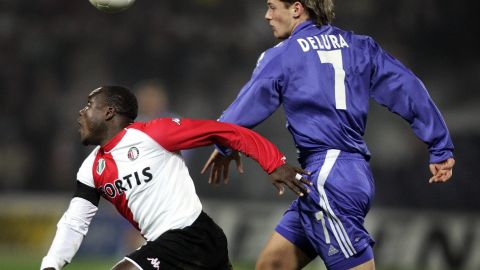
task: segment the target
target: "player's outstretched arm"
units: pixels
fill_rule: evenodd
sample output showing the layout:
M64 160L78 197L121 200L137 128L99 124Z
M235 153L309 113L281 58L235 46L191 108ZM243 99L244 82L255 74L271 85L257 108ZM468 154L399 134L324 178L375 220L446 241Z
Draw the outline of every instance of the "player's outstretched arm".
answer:
M81 198L76 197L72 199L69 207L60 220L57 225L57 230L53 241L47 255L43 258L40 269L62 269L66 264L70 263L72 259L78 250L88 229L89 222L97 210L97 207L93 205L88 201Z
M77 189L72 199L68 208L58 223L56 233L47 255L43 258L40 269L47 270L55 269L56 270L62 269L66 264L70 263L72 259L78 250L82 242L85 235L87 234L90 223L97 211L99 196L96 190L78 181L77 182Z
M210 172L208 184L220 184L220 181L227 185L229 178L229 167L231 161L235 161L237 169L239 173L243 173L243 166L241 156L239 152L235 151L229 156L225 156L220 153L217 149L215 149L208 160L205 164L201 172L203 175L210 167Z
M254 131L232 124L209 120L180 119L176 118L171 119L163 118L140 124L135 127L140 129L147 134L168 151L175 152L181 150L214 144L223 146L234 150L240 152L256 161L266 173L271 174L277 171L275 181L286 185L299 195L307 193L307 188L300 184L302 177L296 178L297 170L289 166L284 166L278 171L279 167L285 164L285 157L275 145ZM211 183L218 183L222 177L228 179L229 171L228 165L231 160L236 160L238 171L243 171L239 155L230 155L227 159L223 159L219 153L214 152L202 170L204 173L208 168L212 168L210 180ZM289 170L289 174L284 172Z
M433 176L429 179L429 183L440 183L447 182L451 177L453 173L453 168L455 164L455 162L454 158L450 158L442 162L437 163L433 163L429 165L429 168Z

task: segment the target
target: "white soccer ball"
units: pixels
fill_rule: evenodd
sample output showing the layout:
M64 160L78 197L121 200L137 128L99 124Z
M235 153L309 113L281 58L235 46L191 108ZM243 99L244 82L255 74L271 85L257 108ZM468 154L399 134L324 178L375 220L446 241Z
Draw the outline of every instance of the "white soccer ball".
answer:
M114 13L122 11L127 9L131 6L132 6L135 1L136 0L89 0L90 3L96 8L101 11L109 13Z

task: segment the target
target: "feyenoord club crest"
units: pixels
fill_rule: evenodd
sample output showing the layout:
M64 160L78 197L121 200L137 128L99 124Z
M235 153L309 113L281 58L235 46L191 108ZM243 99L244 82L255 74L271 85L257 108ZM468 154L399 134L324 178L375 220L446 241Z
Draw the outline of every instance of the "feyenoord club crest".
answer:
M96 171L98 175L101 175L104 170L106 166L105 165L105 160L102 158L98 160Z
M138 158L139 154L139 150L135 147L131 147L128 152L128 158L132 161L136 160Z

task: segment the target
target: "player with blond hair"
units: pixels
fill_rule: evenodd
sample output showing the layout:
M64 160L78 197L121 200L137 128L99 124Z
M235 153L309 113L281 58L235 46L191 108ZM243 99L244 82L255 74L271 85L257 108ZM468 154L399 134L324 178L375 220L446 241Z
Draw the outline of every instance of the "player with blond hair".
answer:
M312 172L311 177L315 187L310 193L295 200L278 223L272 236L258 258L256 268L264 270L273 269L291 270L302 268L319 255L330 270L352 269L375 269L373 250L374 241L364 226L364 220L370 208L374 193L374 180L369 165L370 153L363 138L365 131L370 98L406 120L417 137L428 145L430 156L431 183L447 182L452 175L453 160L453 145L446 125L441 114L430 97L422 82L408 69L384 50L371 37L355 34L331 25L334 15L334 5L332 0L267 0L268 7L265 17L275 37L282 41L274 47L261 54L251 79L241 90L236 99L223 113L219 120L253 128L271 115L282 104L287 120L287 127L299 152L299 161L305 170ZM240 160L235 152L219 147L208 160L203 171L211 168L210 183L217 183L228 176L228 165L231 160Z

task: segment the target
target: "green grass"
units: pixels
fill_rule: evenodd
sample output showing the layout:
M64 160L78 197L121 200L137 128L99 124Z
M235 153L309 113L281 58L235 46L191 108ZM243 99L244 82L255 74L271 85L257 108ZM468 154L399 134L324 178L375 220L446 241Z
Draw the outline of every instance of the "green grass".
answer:
M20 253L18 256L12 257L8 257L0 256L0 270L26 270L39 269L41 261L41 258L33 256L26 256L20 257ZM91 258L93 259L79 258L74 258L73 262L65 267L63 268L66 270L103 270L112 269L110 268L122 258L107 259ZM254 269L254 265L244 264L236 264L235 262L234 267L235 270L249 270Z
M5 270L25 270L38 269L40 268L41 258L35 258L27 256L27 258L6 258L0 257L0 269ZM95 270L101 270L110 269L116 262L115 260L89 259L81 259L75 260L71 264L66 266L64 269L69 270L80 270L84 269Z
M13 256L5 256L5 254L0 255L0 270L26 270L39 269L41 260L41 257L33 255L22 255L18 253ZM115 264L122 258L113 258L109 259L101 258L74 258L72 263L64 268L66 270L106 270L110 269ZM233 264L234 270L250 270L254 269L254 263L244 263L234 262ZM325 268L312 265L310 265L303 270L314 270L323 269ZM382 268L382 270L414 270L412 269L388 268Z

